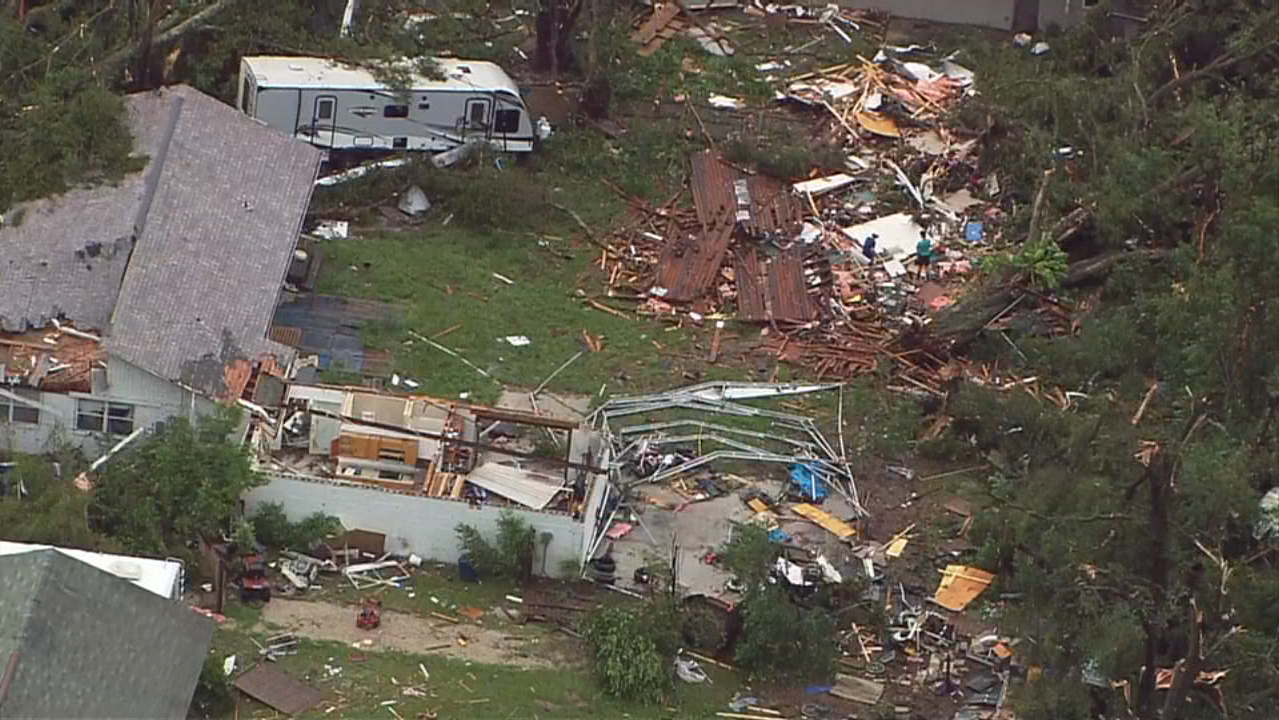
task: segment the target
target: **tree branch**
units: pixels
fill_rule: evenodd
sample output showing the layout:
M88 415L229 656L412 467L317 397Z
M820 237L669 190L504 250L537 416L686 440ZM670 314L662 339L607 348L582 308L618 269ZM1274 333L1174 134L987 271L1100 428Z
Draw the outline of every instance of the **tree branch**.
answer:
M1253 51L1239 56L1223 55L1204 67L1188 73L1169 81L1152 93L1145 103L1149 106L1154 108L1158 102L1177 89L1190 84L1208 75L1224 71L1237 64L1253 58L1278 45L1279 41L1272 40Z

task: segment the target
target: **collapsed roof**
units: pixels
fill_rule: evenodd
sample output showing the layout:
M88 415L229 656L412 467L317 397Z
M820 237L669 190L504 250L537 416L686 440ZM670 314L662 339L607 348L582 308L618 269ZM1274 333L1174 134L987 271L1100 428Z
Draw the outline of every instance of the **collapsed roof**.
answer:
M260 125L230 107L185 85L126 97L127 122L135 138L135 154L148 160L146 168L115 183L83 188L22 205L0 230L0 330L15 332L42 327L54 319L69 319L79 327L105 330L108 352L167 380L178 381L216 398L235 394L224 376L231 366L270 355L283 364L292 358L292 349L266 339L269 324L294 251L320 161L320 151Z

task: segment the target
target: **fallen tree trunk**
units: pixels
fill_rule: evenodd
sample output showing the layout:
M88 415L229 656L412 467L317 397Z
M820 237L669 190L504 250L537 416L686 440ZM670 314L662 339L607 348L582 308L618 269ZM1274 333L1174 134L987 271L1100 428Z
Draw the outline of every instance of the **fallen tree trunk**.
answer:
M1154 262L1163 259L1170 255L1170 250L1158 249L1150 249L1130 252L1117 252L1079 261L1070 265L1060 287L1071 289L1082 287L1104 281L1117 264L1128 259L1143 259Z
M1006 283L994 283L978 292L970 294L951 306L939 312L928 329L934 338L952 349L961 349L973 340L1015 302L1028 293L1024 288ZM1120 262L1131 259L1160 260L1171 254L1168 250L1152 249L1132 252L1117 252L1086 259L1070 264L1061 284L1061 288L1072 289L1102 282Z
M108 77L113 77L128 62L140 52L145 44L151 47L162 47L179 39L186 34L201 28L224 10L238 3L238 0L218 0L206 6L188 18L164 30L149 39L149 43L131 44L118 50L97 63L95 70Z

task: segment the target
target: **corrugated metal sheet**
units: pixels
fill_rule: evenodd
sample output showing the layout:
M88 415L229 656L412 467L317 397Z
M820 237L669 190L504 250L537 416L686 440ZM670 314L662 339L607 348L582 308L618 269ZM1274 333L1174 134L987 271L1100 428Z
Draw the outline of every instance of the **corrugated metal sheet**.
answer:
M704 227L709 227L725 214L732 216L737 206L732 184L740 177L737 170L723 163L718 153L708 150L693 155L691 159L691 185L694 203L699 220Z
M666 288L667 292L663 299L669 302L691 302L698 299L709 291L717 278L735 231L732 215L728 215L721 221L694 238L673 238L664 249L659 263L656 285Z
M543 510L563 488L557 479L496 463L490 462L478 467L466 476L466 481L472 484L518 503L537 510Z
M756 250L750 247L739 247L735 252L734 272L737 292L737 315L739 319L751 322L764 322L768 320L766 287L761 280L761 275Z

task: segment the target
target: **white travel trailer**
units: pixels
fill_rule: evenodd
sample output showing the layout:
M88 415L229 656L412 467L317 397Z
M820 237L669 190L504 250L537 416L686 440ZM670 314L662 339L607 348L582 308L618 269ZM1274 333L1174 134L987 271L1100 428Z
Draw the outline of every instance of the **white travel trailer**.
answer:
M535 129L515 82L495 63L444 58L435 59L444 79L413 76L410 89L392 89L379 82L368 70L320 57L252 56L242 58L237 107L249 116L321 148L336 150L409 150L443 152L475 141L486 141L498 150L527 153L533 149Z

